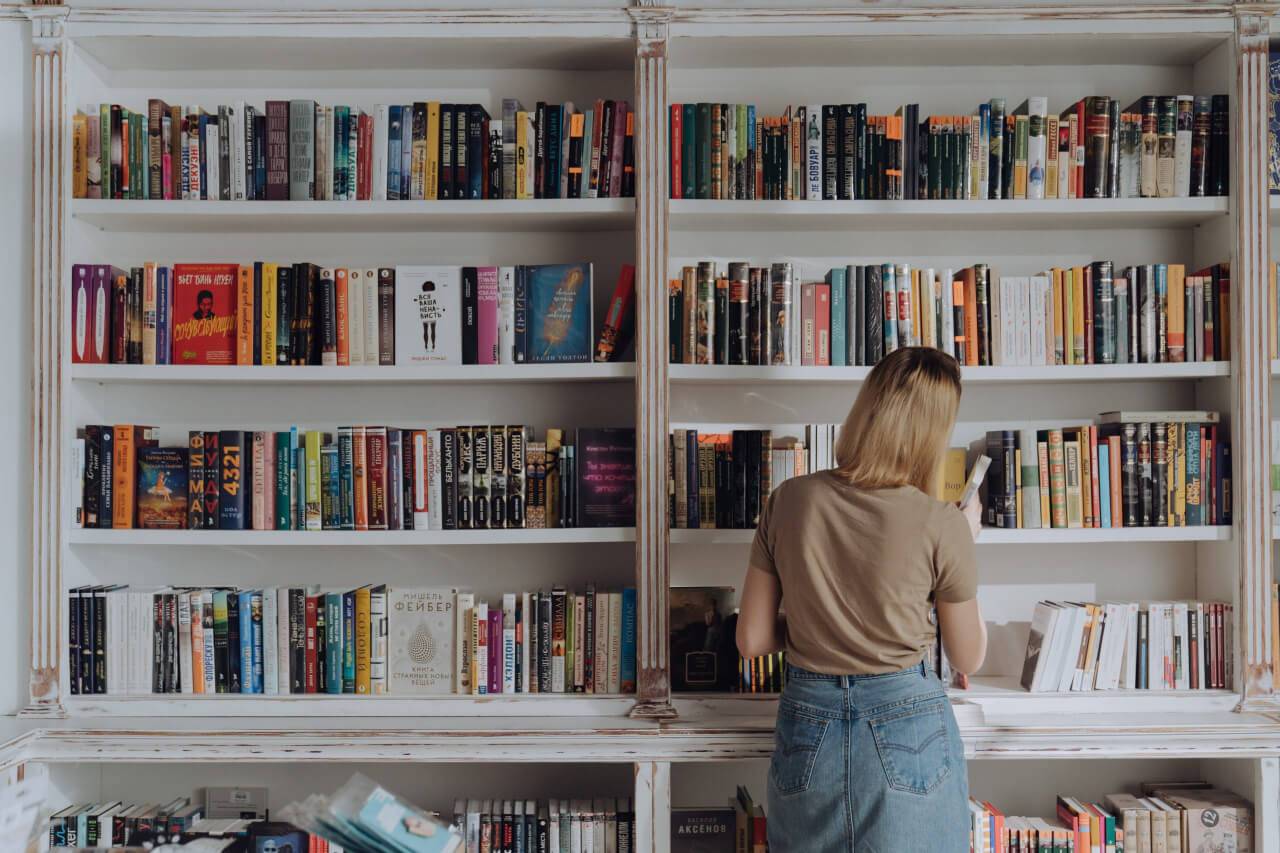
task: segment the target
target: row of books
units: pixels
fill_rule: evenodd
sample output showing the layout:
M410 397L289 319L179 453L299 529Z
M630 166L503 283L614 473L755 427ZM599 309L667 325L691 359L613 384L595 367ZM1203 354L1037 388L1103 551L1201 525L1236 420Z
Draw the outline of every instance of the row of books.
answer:
M1007 816L991 803L970 797L970 853L1080 853L1120 851L1166 851L1170 853L1196 853L1213 850L1248 851L1253 849L1253 804L1233 792L1199 781L1142 783L1137 793L1111 793L1096 801L1064 795L1055 797L1055 818Z
M987 431L984 444L985 455L992 459L986 476L985 523L991 527L1028 529L1061 528L1175 527L1231 524L1231 445L1220 430L1217 411L1120 411L1101 413L1097 423L1077 427ZM959 468L958 460L947 463Z
M190 430L186 446L160 446L158 428L134 425L90 425L78 430L71 457L77 489L73 493L74 524L84 528L267 530L439 530L634 526L635 436L632 428L547 429L541 441L525 426L465 426L435 429L407 429L378 426L342 426L334 432L293 428L286 431Z
M569 850L596 853L632 853L636 850L635 817L630 798L605 798L588 799L510 800L467 799L455 801L452 828L462 839L462 844L455 849L460 853L532 853Z
M473 593L446 588L401 588L370 584L345 592L315 588L135 588L119 585L72 588L68 594L68 669L72 695L222 694L265 695L311 694L394 695L533 693L633 694L636 680L636 590L598 591L590 583L582 595L559 587L546 591L505 594L492 607Z
M1010 112L1004 98L993 98L966 115L919 116L919 104L905 104L892 115L869 115L866 103L788 106L780 116L763 116L753 104L681 103L670 106L669 138L670 196L676 199L1010 199L1225 196L1229 191L1229 97L1225 95L1144 96L1122 110L1119 100L1105 96L1083 97L1055 115L1044 96L1031 96Z
M1053 267L1035 276L1000 276L984 262L960 270L924 268L892 263L842 266L829 269L820 281L804 281L791 262L756 267L744 262L730 262L724 275L713 260L687 266L669 285L670 362L687 364L852 366L871 365L900 346L930 346L946 351L968 366L1049 365L1192 362L1230 359L1230 266L1223 262L1188 276L1182 264L1152 264L1124 267L1120 276L1111 260L1064 268Z
M768 821L763 805L754 800L746 787L739 785L726 806L706 808L674 807L671 811L671 824L670 853L765 853L768 849Z
M617 360L630 344L633 330L634 267L625 264L593 350L593 271L591 263L470 267L405 265L367 269L258 261L250 264L218 263L143 264L127 271L104 264L75 264L72 279L72 358L74 363L365 366L459 364L577 363Z
M785 479L809 472L808 439L817 440L815 435L806 434L806 443L791 437L775 439L771 430L749 429L710 433L689 429L676 429L669 435L669 524L674 529L754 529L771 491Z
M206 111L200 106L171 106L159 99L149 99L145 114L116 104L91 105L73 117L73 193L76 198L180 200L414 200L632 197L635 191L634 116L627 101L602 99L583 109L540 101L529 111L517 99L503 99L501 118L491 118L484 105L431 102L374 106L372 115L350 105L322 105L310 100L267 100L262 110L241 100Z
M1229 689L1233 683L1233 605L1219 602L1124 602L1090 603L1042 601L1035 606L1020 683L1030 692L1079 691L1126 689L1153 690L1186 690Z

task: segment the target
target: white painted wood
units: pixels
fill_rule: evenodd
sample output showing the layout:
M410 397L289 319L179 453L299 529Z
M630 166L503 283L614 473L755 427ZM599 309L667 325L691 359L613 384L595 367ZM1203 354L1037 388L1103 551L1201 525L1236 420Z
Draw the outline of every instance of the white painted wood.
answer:
M1231 539L1231 528L1224 526L1209 527L1149 528L1033 529L1016 529L984 528L977 540L978 546L995 545L1041 545L1050 544L1081 545L1099 543L1115 543L1224 541ZM755 530L675 529L670 532L672 545L748 545L754 538Z
M105 384L188 385L222 384L235 386L254 385L296 385L394 384L398 385L479 383L516 385L579 382L617 382L633 380L636 366L630 363L584 364L488 365L370 367L360 366L343 367L297 366L282 367L198 366L174 365L155 366L104 364L78 364L70 366L71 381Z
M952 230L973 228L1016 230L1036 230L1188 227L1228 215L1228 198L1137 199L841 201L764 201L674 200L670 202L672 225L682 231L834 231L850 229L881 231L908 229Z
M141 547L164 546L216 546L239 547L294 546L339 546L438 545L510 545L630 542L635 538L635 528L556 528L546 529L424 530L398 531L358 531L166 530L120 530L80 529L67 532L67 542L74 546L122 546Z
M671 782L671 764L667 762L638 762L635 766L635 800L636 828L635 849L639 851L652 851L656 853L667 853L670 848Z
M991 383L1029 383L1138 381L1145 382L1188 380L1229 376L1230 362L1201 362L1170 364L1143 364L962 367L964 385ZM871 367L765 366L740 366L673 364L668 368L672 384L740 384L754 386L764 383L796 383L817 384L863 382L871 371Z
M286 233L418 232L429 229L436 232L519 231L569 231L630 230L633 221L634 199L562 199L430 201L173 201L76 199L71 204L71 217L101 231L156 233L196 231L207 233L235 232Z

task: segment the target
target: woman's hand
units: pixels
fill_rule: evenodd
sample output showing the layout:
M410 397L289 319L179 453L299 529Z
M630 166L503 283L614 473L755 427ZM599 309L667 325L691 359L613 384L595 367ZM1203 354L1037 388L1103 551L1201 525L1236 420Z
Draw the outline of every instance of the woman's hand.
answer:
M982 514L983 510L981 502L979 498L975 496L961 510L969 524L972 536L976 542L982 526Z

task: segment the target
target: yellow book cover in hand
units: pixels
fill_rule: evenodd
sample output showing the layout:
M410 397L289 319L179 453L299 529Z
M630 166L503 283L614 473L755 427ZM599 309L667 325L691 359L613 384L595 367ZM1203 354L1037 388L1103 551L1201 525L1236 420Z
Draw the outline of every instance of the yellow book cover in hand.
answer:
M934 494L937 499L944 502L953 503L959 501L966 483L966 449L962 447L954 447L946 450L943 455L937 477Z

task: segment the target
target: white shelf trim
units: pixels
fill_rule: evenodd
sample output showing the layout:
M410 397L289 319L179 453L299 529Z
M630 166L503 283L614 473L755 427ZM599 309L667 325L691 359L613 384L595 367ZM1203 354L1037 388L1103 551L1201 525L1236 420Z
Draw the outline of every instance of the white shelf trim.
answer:
M151 530L78 529L67 532L67 541L74 546L181 546L204 545L247 547L296 546L415 546L625 543L635 541L635 528L567 528L537 529L520 529L369 531Z
M1230 376L1230 362L1198 362L1200 363L1150 364L999 366L962 367L963 381L968 384L1007 384L1057 382L1170 381ZM678 364L668 366L672 384L803 383L817 384L863 382L872 368L863 366L743 366Z
M127 383L177 383L185 385L194 383L251 385L264 384L349 384L504 383L613 382L633 380L635 373L634 363L585 363L575 364L396 366L355 366L333 367L311 366L231 366L76 364L71 367L72 381L122 384Z
M1206 541L1228 541L1231 537L1231 526L1203 526L1199 527L1145 527L1053 529L1005 529L984 527L977 540L977 545L1015 545L1121 543L1193 542ZM741 545L750 543L755 535L755 530L674 529L670 531L672 544L727 545Z
M69 696L65 704L68 715L74 717L198 717L214 715L221 717L296 717L302 715L315 718L356 717L605 717L622 718L631 710L636 698L630 694L587 695L567 694L461 695L403 696L388 695L368 696L318 694L259 695L217 694L211 695Z

